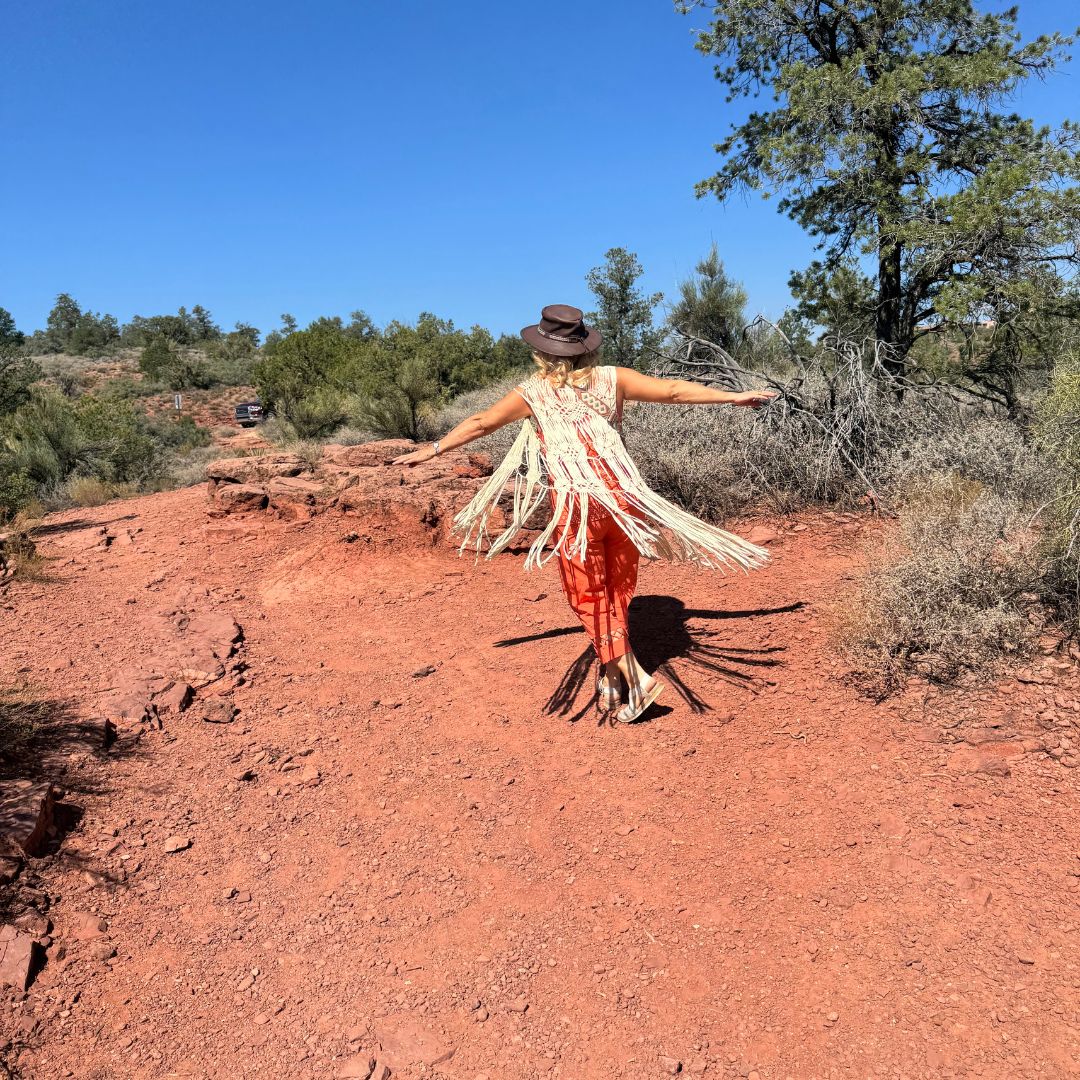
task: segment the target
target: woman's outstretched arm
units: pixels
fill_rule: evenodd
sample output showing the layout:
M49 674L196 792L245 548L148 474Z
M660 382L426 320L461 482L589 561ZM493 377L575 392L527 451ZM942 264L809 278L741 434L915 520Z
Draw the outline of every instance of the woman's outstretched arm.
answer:
M521 420L531 415L531 409L521 394L511 391L489 408L466 419L452 429L439 442L440 452L457 448L489 434L516 420ZM434 444L428 445L394 460L393 464L414 466L435 457Z
M617 371L617 386L625 400L672 404L726 404L758 408L779 395L774 391L731 392L708 387L694 382L684 380L655 378L629 368L619 367Z

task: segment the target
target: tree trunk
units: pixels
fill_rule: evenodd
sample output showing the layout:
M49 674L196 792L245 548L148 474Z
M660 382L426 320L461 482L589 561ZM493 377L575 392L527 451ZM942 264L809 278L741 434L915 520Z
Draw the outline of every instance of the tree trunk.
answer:
M901 321L902 278L901 269L901 247L897 242L887 241L879 245L878 260L878 296L875 335L881 349L883 365L888 373L895 377L902 375L905 367L904 360L910 343L903 340Z

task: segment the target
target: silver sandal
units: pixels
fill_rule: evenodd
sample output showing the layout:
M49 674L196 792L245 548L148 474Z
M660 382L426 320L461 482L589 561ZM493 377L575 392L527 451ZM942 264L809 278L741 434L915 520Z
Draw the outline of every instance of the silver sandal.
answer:
M597 682L597 692L599 704L604 712L613 712L621 708L621 690L618 685L612 686L605 675L600 675Z
M657 699L665 688L665 684L653 677L652 685L635 701L635 695L631 693L629 703L617 712L615 719L622 723L631 723L638 719Z

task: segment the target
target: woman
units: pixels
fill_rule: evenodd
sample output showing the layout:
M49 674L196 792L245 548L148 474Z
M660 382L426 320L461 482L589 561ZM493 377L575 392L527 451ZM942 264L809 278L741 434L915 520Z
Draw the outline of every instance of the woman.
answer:
M620 435L624 400L679 404L727 404L759 407L776 395L771 392L732 393L681 380L657 379L628 368L598 366L601 334L584 324L581 310L563 304L543 308L541 321L520 331L540 370L484 412L464 420L439 441L395 460L395 464L414 466L446 450L460 447L517 420L527 421L507 457L453 523L463 535L462 547L486 548L489 558L508 546L546 497L551 503L551 520L530 548L524 567L539 566L557 553L565 595L588 633L604 670L597 684L601 703L623 723L637 719L658 697L664 685L644 671L631 649L627 629L627 609L635 590L640 556L692 562L711 568L754 568L768 561L767 551L701 521L649 490L629 456ZM494 539L487 533L489 520L510 480L514 480L513 512L508 526ZM628 689L627 704L622 707L620 674Z

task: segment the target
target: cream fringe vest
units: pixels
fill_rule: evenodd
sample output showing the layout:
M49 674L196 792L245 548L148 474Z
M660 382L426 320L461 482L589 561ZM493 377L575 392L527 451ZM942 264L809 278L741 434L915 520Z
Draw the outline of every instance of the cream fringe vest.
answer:
M561 548L571 557L585 558L589 506L596 505L607 511L645 558L696 563L716 570L733 567L748 570L765 564L769 552L730 533L707 524L653 492L644 481L622 442L616 384L617 368L608 366L595 368L587 385L556 388L538 374L515 388L529 404L533 417L524 421L520 434L500 465L453 522L455 531L463 534L461 552L471 547L479 553L485 545L488 559L507 547L552 492L555 500L550 521L530 547L524 568L540 567ZM504 531L492 540L488 528L489 519L511 478L513 482L513 513ZM596 464L602 461L618 483L618 493L612 491ZM544 551L563 522L557 541L545 555Z

